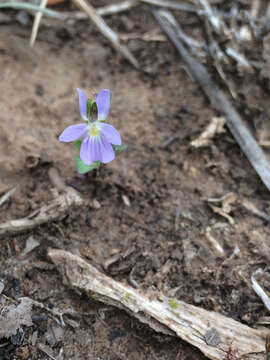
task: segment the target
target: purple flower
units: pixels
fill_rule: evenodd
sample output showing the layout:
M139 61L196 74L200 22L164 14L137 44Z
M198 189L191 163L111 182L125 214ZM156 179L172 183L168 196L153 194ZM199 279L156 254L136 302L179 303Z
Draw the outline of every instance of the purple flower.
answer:
M84 139L82 142L80 150L80 158L86 165L90 166L93 161L99 161L103 163L108 163L115 158L115 153L111 144L116 145L121 145L121 137L117 130L111 125L104 123L109 112L110 104L110 90L105 89L100 91L96 98L96 102L98 113L98 120L90 123L87 118L87 97L81 89L77 89L79 97L79 107L81 116L87 123L72 125L66 128L59 137L59 140L63 142L71 142L77 140L85 135Z

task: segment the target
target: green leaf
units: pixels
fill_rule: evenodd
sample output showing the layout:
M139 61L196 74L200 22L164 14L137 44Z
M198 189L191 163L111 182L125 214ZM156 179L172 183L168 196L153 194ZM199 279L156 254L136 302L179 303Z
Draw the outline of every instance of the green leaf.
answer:
M76 167L79 174L84 174L95 169L99 167L101 163L98 160L97 162L93 162L91 166L89 166L83 163L83 162L79 156L76 156L75 159L76 163Z
M82 142L82 140L76 140L74 143L78 150L80 150Z
M123 142L121 145L112 145L113 148L115 152L115 155L117 155L128 148L127 147Z

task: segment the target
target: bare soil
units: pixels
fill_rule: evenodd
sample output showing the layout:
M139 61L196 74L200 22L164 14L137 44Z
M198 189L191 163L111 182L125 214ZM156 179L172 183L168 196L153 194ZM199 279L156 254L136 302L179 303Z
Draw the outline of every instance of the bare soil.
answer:
M254 327L260 317L268 315L261 302L251 288L250 274L260 267L266 272L262 286L270 291L269 243L269 224L247 211L242 204L242 199L249 199L259 210L269 213L270 195L228 131L215 137L210 147L194 149L190 143L202 132L216 114L196 83L189 77L181 60L169 41L157 42L130 40L127 44L141 64L143 71L136 70L111 49L108 43L87 20L71 24L41 25L34 50L28 49L30 26L24 27L16 23L2 26L0 36L0 108L0 194L18 185L18 189L7 202L0 206L0 222L24 217L44 204L49 204L56 194L48 177L48 170L51 165L59 170L65 182L76 188L85 200L85 206L73 210L59 221L50 223L21 235L2 237L0 251L0 269L5 286L4 294L15 299L25 295L53 308L74 309L76 326L65 325L63 340L51 345L56 356L62 347L64 359L116 360L121 359L201 360L206 359L200 352L178 339L158 334L123 312L103 306L63 285L62 278L47 257L47 248L62 248L81 255L101 268L111 256L131 249L128 257L115 263L106 270L109 275L149 291L154 287L167 295L207 309L217 311ZM76 149L73 145L59 143L58 137L65 127L80 120L77 106L76 87L83 88L91 97L102 88L112 89L113 97L109 120L119 131L128 150L98 172L82 177L76 175L74 160ZM243 76L232 72L240 98L236 105L257 138L270 136L267 124L269 117L269 90L263 78L254 73ZM24 339L17 344L11 342L0 348L0 359L44 359L49 358L31 341L36 330L39 342L45 342L44 337L53 320L49 317L35 323L34 327L25 329ZM130 12L109 17L108 22L115 30L124 33L144 33L159 27L144 6ZM230 213L233 223L210 208L206 199L221 197L231 192L237 196ZM30 235L41 245L25 256L21 254ZM209 232L224 249L226 256L221 258L212 247L208 237ZM177 136L167 147L162 146L170 136ZM195 26L183 16L183 23L187 22L186 28ZM39 163L33 168L29 165L34 158ZM37 308L36 315L47 313Z

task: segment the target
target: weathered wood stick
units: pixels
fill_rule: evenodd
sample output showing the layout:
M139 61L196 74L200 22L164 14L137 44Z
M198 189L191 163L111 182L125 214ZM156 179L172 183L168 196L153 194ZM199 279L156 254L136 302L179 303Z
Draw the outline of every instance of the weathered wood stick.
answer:
M126 311L151 327L157 331L179 337L200 349L209 358L215 360L225 360L228 353L232 347L236 352L237 359L260 360L264 360L264 356L266 333L262 330L256 330L215 312L211 312L195 306L160 295L154 299L153 294L149 295L146 293L114 280L105 275L80 257L62 250L49 249L48 255L62 275L65 283L75 289L87 294L94 301L100 301Z
M226 118L226 123L235 139L257 173L269 191L270 189L270 164L263 151L257 143L249 130L244 123L241 118L228 99L226 95L218 86L211 77L204 66L190 55L183 45L179 35L178 37L179 26L171 13L166 10L160 10L153 8L152 12L162 28L168 36L175 46L188 68L193 77L199 84L211 102L214 108L222 113Z

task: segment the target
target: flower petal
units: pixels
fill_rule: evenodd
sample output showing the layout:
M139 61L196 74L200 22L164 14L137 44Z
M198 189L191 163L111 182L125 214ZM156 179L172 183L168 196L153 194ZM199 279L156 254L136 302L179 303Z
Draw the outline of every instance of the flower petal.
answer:
M59 140L63 142L71 142L76 140L80 138L86 131L87 124L76 124L76 125L72 125L66 128L59 137Z
M77 88L77 90L79 98L79 108L81 116L84 120L87 120L87 98L85 94L81 89Z
M122 141L121 142L121 137L119 133L112 125L103 123L101 128L101 132L109 143L115 145L121 145Z
M115 158L115 154L113 149L111 145L107 140L105 137L101 136L100 139L100 151L101 159L100 161L105 164L110 162L111 161Z
M91 144L89 136L86 136L82 143L80 150L80 157L84 164L90 166L93 161L92 156L91 150L90 148L90 144Z
M110 90L106 89L104 89L100 91L97 96L96 101L98 112L98 120L105 120L109 112L110 106Z
M101 161L102 157L101 153L100 138L90 138L90 149L93 162L94 161Z

